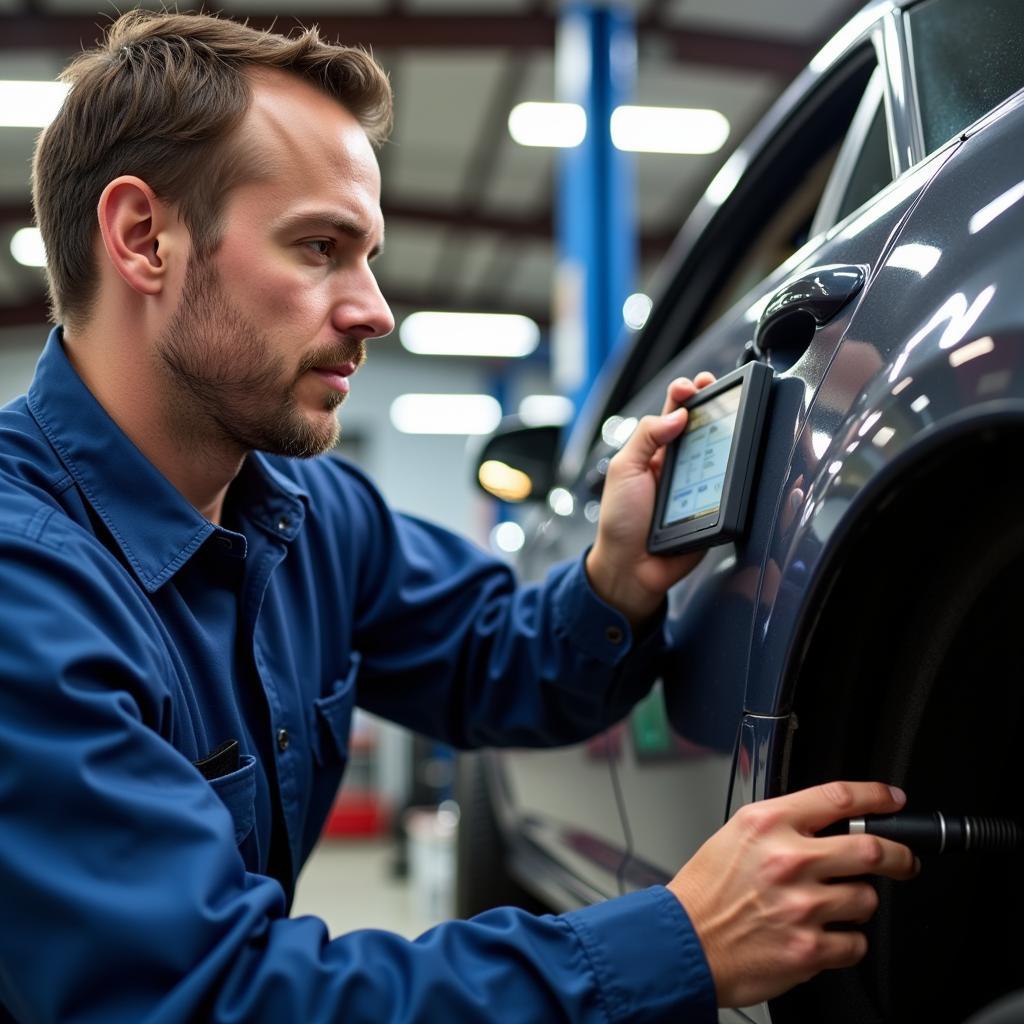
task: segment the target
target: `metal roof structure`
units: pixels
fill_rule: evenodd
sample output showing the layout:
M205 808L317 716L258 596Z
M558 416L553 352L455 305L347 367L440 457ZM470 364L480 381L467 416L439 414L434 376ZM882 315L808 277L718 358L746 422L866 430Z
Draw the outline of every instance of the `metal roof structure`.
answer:
M279 0L229 0L220 10L262 28L317 24L328 38L369 46L391 75L396 97L395 131L380 155L388 249L374 267L398 318L418 308L524 312L546 325L549 320L553 273L554 150L521 147L508 136L507 115L518 101L554 99L554 43L559 10L556 0L337 0L333 4ZM847 0L633 0L638 29L637 104L712 107L727 115L732 129L724 150L709 156L636 154L636 173L643 284L708 181L757 118L828 37L861 5ZM0 0L0 79L53 79L72 54L96 40L114 9L97 11L97 0ZM0 328L45 324L43 272L18 265L10 255L10 236L31 221L29 170L36 129L0 128Z

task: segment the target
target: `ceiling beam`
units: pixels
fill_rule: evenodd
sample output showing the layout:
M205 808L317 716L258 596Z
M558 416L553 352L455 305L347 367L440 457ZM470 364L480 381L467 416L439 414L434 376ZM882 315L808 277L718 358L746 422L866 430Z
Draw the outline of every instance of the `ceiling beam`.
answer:
M247 21L255 28L287 31L297 25L317 25L326 37L383 49L451 49L553 50L558 19L551 14L509 15L426 14L336 16L311 14L273 18L253 14ZM641 38L657 37L680 62L751 72L764 72L790 78L803 68L815 50L805 42L780 35L754 35L712 31L666 24L658 18L642 17L636 25ZM0 38L4 50L42 49L75 52L96 44L109 20L93 16L10 14L0 16Z

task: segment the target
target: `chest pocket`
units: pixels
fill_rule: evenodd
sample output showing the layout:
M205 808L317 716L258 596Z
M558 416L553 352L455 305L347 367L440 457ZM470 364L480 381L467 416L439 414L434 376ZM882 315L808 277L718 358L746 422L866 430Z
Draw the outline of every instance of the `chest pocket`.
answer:
M256 758L252 755L242 754L240 758L240 766L236 771L209 781L211 787L223 803L231 815L234 825L235 840L237 845L241 844L253 829L255 817L256 771Z
M348 757L349 736L356 695L356 685L361 657L358 652L352 652L349 671L346 676L337 682L332 692L314 700L313 752L319 766L331 766L344 765Z

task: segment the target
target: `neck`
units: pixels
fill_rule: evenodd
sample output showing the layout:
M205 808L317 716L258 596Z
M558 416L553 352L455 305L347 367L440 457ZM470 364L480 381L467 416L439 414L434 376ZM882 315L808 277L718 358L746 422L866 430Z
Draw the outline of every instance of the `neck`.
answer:
M219 525L228 487L240 470L247 453L225 443L217 444L197 428L191 430L181 422L180 409L166 394L164 371L151 345L128 329L96 331L88 326L82 329L64 328L64 348L73 366L94 397L139 450L204 517Z

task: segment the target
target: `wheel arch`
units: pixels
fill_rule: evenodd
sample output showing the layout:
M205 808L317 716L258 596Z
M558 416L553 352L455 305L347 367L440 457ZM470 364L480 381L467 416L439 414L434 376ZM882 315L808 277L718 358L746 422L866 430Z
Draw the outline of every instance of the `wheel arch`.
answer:
M1005 356L993 372L1003 374L1001 390L994 394L979 394L977 373L971 383L975 391L974 401L962 402L966 368L952 369L944 350L914 367L914 386L894 396L892 381L876 381L849 414L831 446L818 463L799 512L799 521L780 561L778 598L754 632L786 639L764 666L775 675L770 699L759 704L751 691L747 709L787 714L793 705L799 669L850 568L878 558L874 550L898 524L916 518L915 530L903 542L908 546L941 543L930 502L938 480L963 479L954 470L967 465L976 477L982 463L987 464L992 487L1000 482L999 468L1018 466L1024 449L1024 368L1017 366L1024 349L1024 333L1013 331L995 335L994 351ZM920 396L931 394L934 416L907 418ZM884 431L894 431L886 443ZM769 603L762 592L762 608Z

